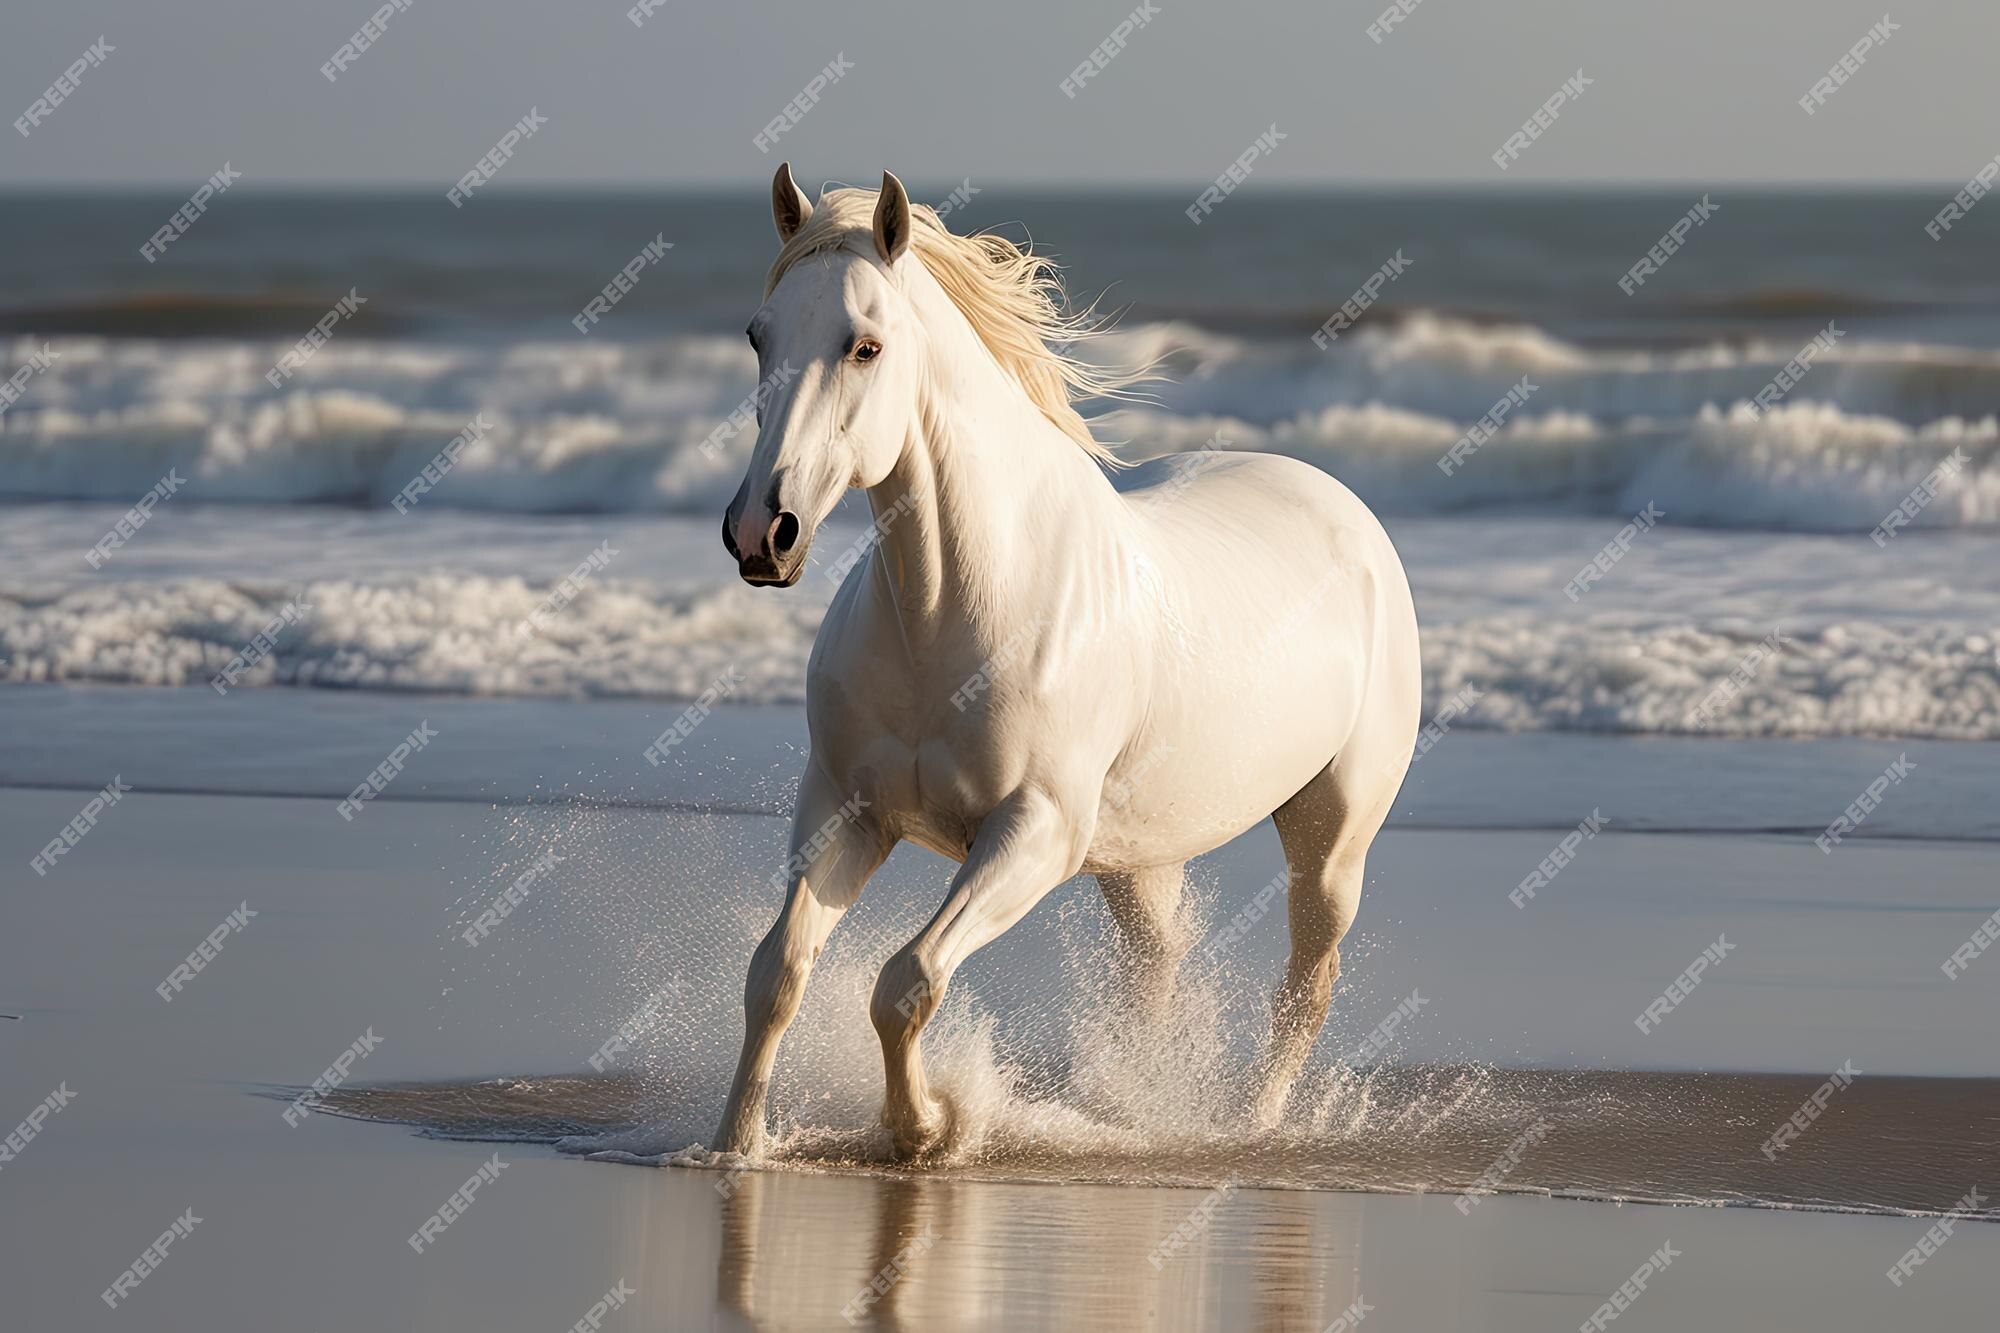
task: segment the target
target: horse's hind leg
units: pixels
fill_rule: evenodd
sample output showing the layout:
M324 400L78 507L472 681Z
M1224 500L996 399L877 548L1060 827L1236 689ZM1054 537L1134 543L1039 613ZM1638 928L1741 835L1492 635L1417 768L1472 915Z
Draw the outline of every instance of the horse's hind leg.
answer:
M1282 1117L1290 1092L1323 1024L1340 967L1338 946L1354 919L1362 891L1367 850L1390 809L1402 775L1399 767L1392 781L1382 782L1378 765L1374 781L1356 781L1357 756L1352 751L1333 763L1273 815L1289 868L1287 894L1291 949L1288 965L1275 997L1270 1046L1265 1059L1252 1112L1256 1125L1269 1128Z
M1152 1017L1165 1013L1172 999L1178 968L1192 940L1180 914L1185 882L1184 864L1171 864L1133 871L1100 873L1095 876L1120 935L1120 981L1142 1015Z

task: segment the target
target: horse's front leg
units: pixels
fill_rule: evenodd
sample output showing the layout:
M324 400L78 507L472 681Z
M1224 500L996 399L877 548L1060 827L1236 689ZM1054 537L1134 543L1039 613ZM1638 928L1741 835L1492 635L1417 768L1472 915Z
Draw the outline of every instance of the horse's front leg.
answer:
M850 804L856 794L841 792L814 766L804 777L794 817L787 870L790 890L780 916L753 954L744 987L745 1035L739 1063L717 1137L716 1150L758 1155L764 1147L766 1098L779 1041L800 1008L810 970L835 926L888 854L891 844L869 817Z
M925 928L884 966L871 1000L871 1017L883 1045L886 1081L885 1118L899 1156L917 1157L937 1145L947 1127L944 1110L928 1090L919 1048L921 1030L942 1002L954 972L967 957L1005 932L1053 888L1079 869L1088 843L1089 829L1040 792L1021 791L1002 803L985 818L941 908Z

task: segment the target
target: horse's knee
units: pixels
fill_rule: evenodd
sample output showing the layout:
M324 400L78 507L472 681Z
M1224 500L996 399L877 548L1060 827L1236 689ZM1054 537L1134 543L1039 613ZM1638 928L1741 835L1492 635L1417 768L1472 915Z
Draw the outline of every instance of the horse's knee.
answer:
M1323 1020L1330 1003L1334 985L1340 973L1340 960L1337 945L1329 943L1301 949L1296 941L1279 993L1276 1017L1282 1028L1305 1024L1316 1025Z
M786 1021L800 1006L813 960L810 951L794 940L781 921L756 948L745 978L744 1001L746 1020L752 1029L777 1021Z
M1330 1002L1332 989L1339 970L1337 951L1295 959L1288 968L1287 989L1294 992L1294 1002L1315 1006L1323 1006Z
M1337 943L1328 949L1319 964L1316 974L1316 986L1321 1004L1330 1003L1333 988L1340 975L1342 964Z
M917 946L912 945L900 951L885 964L879 976L871 999L870 1012L872 1022L885 1045L898 1045L920 1030L941 1001L945 979Z
M1356 919L1363 882L1363 861L1361 857L1335 855L1311 877L1294 875L1288 905L1293 940L1313 954L1336 949Z

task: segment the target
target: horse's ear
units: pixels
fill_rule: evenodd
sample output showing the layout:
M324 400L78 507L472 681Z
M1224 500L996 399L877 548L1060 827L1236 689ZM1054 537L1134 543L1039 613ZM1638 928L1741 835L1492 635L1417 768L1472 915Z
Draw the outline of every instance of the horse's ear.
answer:
M885 171L874 217L874 236L878 252L886 263L894 264L909 247L912 231L910 202L904 186L892 173Z
M803 226L813 211L812 205L794 179L788 161L778 167L772 183L772 200L775 225L782 242L788 242Z

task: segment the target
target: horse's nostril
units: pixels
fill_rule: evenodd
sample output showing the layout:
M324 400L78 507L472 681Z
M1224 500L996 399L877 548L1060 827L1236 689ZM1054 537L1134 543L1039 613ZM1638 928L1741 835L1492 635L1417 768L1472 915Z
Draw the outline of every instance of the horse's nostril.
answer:
M780 513L771 530L771 544L774 555L783 556L788 554L796 544L799 538L801 526L797 516L789 511Z

